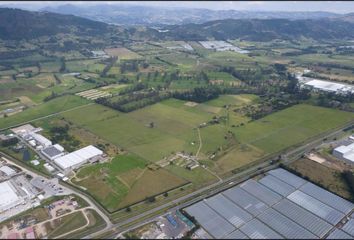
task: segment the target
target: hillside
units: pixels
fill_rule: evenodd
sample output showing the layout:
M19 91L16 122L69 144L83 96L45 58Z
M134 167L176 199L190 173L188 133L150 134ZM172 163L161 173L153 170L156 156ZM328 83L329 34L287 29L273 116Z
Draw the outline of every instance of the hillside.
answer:
M160 38L180 40L203 40L209 38L220 39L234 39L239 38L247 40L262 41L268 41L272 39L286 39L301 38L303 37L321 40L322 39L335 39L354 38L354 24L351 22L333 19L309 20L295 20L277 19L261 20L257 19L241 20L228 19L224 20L212 21L201 24L192 24L168 26L166 28L167 32L160 33Z
M256 11L251 12L247 11L229 10L219 10L217 11L208 9L186 8L151 7L147 6L135 6L123 4L109 6L100 4L93 6L81 6L68 4L44 8L41 10L63 14L71 14L108 23L127 25L138 25L157 26L162 24L167 25L183 24L194 23L198 24L213 20L234 19L290 19L294 20L305 19L317 19L329 17L337 17L342 15L328 12L278 12Z
M39 12L33 12L16 9L0 8L0 38L5 40L28 39L44 36L54 35L60 33L75 33L83 35L92 35L101 34L107 32L109 28L107 24L70 15L65 15L53 13Z

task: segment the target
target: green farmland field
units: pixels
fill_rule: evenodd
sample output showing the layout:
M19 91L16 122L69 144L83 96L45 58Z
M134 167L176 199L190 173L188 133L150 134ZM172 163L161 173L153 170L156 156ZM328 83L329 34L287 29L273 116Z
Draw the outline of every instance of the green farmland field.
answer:
M295 144L297 144L309 138L321 133L343 125L351 120L354 120L354 114L352 113L346 112L325 108L306 105L297 105L273 114L248 124L241 128L235 129L236 138L240 140L243 143L250 144L268 153L273 153Z
M67 110L89 103L90 102L80 97L69 95L60 97L47 102L28 109L22 112L6 118L0 118L0 129L9 127L15 125L42 117L52 114Z

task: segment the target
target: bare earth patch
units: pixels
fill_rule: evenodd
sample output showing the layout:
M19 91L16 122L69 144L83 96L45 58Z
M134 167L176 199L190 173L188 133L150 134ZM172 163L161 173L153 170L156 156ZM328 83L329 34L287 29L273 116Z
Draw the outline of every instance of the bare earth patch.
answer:
M184 105L186 106L193 107L197 106L199 104L195 102L186 102Z

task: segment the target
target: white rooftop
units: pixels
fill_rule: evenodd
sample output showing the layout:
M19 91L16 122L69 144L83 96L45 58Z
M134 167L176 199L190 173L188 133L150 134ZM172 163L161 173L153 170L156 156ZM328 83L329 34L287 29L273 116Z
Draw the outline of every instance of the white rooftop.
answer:
M103 152L97 148L91 145L88 146L83 148L63 156L55 159L54 161L57 165L63 169L67 169L76 165L82 164L88 160L92 158L103 154Z
M10 182L11 181L0 182L0 208L1 210L5 210L9 208L19 201L20 199L16 193L14 188Z
M354 86L344 84L333 82L320 80L314 79L304 84L310 86L311 86L315 88L330 92L350 92L354 93Z
M45 146L49 146L53 144L52 143L50 140L43 136L39 134L35 133L31 133L31 136L40 144Z
M347 146L342 146L335 148L335 152L336 151L342 154L344 158L352 162L354 162L354 143L351 144Z
M8 176L9 176L16 173L17 172L13 169L7 166L2 166L1 168L0 166L0 171L4 173Z

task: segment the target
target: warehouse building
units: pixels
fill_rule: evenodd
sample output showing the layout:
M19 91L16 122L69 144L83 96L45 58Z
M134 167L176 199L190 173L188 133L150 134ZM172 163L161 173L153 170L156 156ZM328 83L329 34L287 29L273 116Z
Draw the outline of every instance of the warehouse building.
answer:
M253 239L257 238L268 239L305 239L347 237L353 239L354 235L354 221L353 216L354 204L307 181L283 169L279 168L268 172L265 176L257 180L250 179L239 185L231 188L216 195L198 202L184 209L187 214L195 219L206 232L211 236L215 238L234 238ZM344 225L338 225L341 221Z
M340 159L348 163L349 164L354 164L354 143L351 144L346 146L344 145L338 147L334 149L332 154L339 159Z
M10 180L3 182L0 183L0 212L3 212L16 206L24 202L24 199L20 197L19 196L16 189L12 184Z
M76 169L82 165L90 161L91 162L97 161L103 154L103 152L97 148L91 145L88 146L58 158L54 159L54 162L62 169L66 172L70 171L71 170Z

